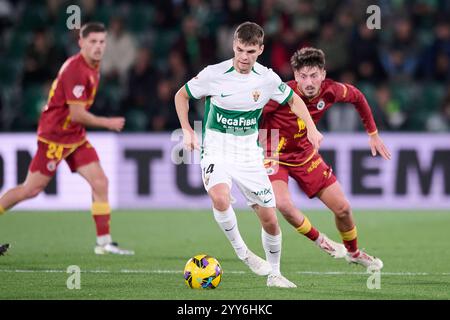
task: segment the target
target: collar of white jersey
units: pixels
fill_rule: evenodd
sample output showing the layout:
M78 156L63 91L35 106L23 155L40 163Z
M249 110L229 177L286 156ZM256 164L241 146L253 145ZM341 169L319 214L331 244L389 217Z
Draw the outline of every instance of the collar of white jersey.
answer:
M233 62L233 58L229 60L229 68L223 74L232 73L237 76L242 77L246 77L252 74L261 75L261 73L256 70L257 69L259 64L256 61L255 63L251 70L251 72L247 74L239 73L234 67Z

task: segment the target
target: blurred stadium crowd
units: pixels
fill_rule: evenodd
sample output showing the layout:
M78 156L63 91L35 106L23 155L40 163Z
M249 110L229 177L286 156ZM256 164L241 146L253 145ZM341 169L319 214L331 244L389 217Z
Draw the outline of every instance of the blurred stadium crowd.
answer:
M127 117L126 131L166 131L179 128L172 98L176 90L205 66L232 57L232 36L234 29L239 23L249 20L259 23L266 31L265 50L258 62L271 67L286 81L292 78L289 59L295 50L304 46L317 46L326 52L328 76L357 86L366 94L380 129L398 131L450 131L450 0L384 0L376 1L354 0L158 0L149 1L90 0L72 1L56 0L28 1L0 0L0 131L35 131L40 111L46 100L51 83L64 60L78 51L77 30L67 30L67 5L76 4L81 7L81 21L102 21L108 28L108 45L101 68L102 76L93 112L106 115L123 115ZM359 118L352 106L343 105L331 109L321 129L333 131L353 131L362 130ZM366 27L367 7L375 3L381 7L381 30L370 30ZM194 102L191 114L193 120L202 118L203 108L201 102Z

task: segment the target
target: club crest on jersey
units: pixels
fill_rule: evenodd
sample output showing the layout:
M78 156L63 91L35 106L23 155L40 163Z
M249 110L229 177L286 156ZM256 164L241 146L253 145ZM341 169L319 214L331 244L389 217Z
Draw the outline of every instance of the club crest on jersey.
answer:
M260 92L256 90L257 91L254 91L252 92L253 98L254 101L257 102L260 96Z
M49 161L47 164L46 168L47 166L47 168L50 172L55 171L56 167L56 161Z
M85 86L81 85L76 85L73 89L73 93L76 98L80 98L82 95L85 88Z
M320 110L324 109L325 105L325 103L322 98L317 104L316 107L319 111Z

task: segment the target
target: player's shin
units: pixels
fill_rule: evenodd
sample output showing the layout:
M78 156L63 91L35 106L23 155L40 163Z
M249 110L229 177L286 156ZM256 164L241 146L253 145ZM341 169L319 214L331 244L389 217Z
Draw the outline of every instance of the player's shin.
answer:
M262 227L262 234L261 232L262 242L266 255L266 259L272 267L272 274L279 275L280 273L280 263L281 255L282 237L281 232L277 235L272 235L268 233Z
M110 212L111 212L109 204L106 202L93 202L91 210L96 227L97 239L97 244L101 246L111 243L112 241L110 234Z
M240 234L235 213L231 205L224 211L220 211L214 208L213 209L215 219L229 240L238 257L242 260L246 258L248 249Z
M0 215L3 215L5 212L6 211L3 206L0 205Z

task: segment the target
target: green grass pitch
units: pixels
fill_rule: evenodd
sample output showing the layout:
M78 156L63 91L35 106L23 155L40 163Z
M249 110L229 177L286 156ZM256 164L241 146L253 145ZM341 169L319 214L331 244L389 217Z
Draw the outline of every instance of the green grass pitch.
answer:
M317 248L307 239L300 235L279 216L283 233L282 273L299 286L295 289L266 288L266 278L254 275L235 256L232 248L208 211L150 211L120 211L112 213L112 235L123 247L135 249L136 255L131 257L117 256L96 256L93 252L95 233L92 218L88 212L12 212L0 217L0 243L9 242L12 246L9 252L0 258L0 299L160 299L164 300L253 299L450 299L450 256L449 252L450 236L450 212L436 211L395 212L391 211L355 211L360 247L381 258L385 266L381 275L381 289L367 289L368 275L362 267L331 258ZM220 261L224 271L222 282L216 290L192 290L185 285L182 271L188 258L199 253L206 253L215 257ZM252 212L237 211L240 230L249 247L256 253L263 256L258 219ZM307 211L308 215L313 224L334 240L339 240L331 213L324 211ZM66 271L69 265L78 265L81 270L81 289L69 290L65 284L70 275Z

